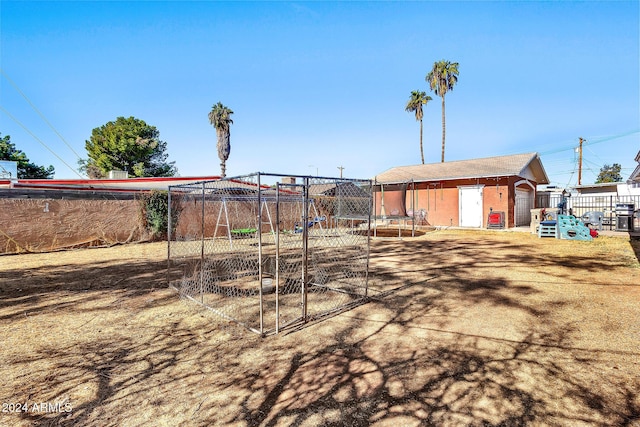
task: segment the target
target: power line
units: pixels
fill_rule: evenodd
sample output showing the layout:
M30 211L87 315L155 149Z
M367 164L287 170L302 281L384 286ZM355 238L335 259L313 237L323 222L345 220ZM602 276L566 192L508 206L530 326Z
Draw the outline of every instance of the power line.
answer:
M545 158L550 155L567 151L574 151L574 158L571 163L573 166L573 171L556 172L556 174L569 174L569 177L567 185L568 186L574 177L576 171L577 161L575 154L576 147L573 143L571 146L561 146L556 149L540 152L540 156ZM634 130L607 136L591 137L590 136L588 144L583 138L584 145L588 148L589 145L597 144L621 138L640 133L640 130ZM567 162L564 160L555 159L547 163L559 166L565 166ZM591 167L587 170L595 175L598 175ZM601 162L603 160L596 155ZM594 151L588 150L592 153Z
M34 111L36 111L42 119L54 132L63 142L76 156L80 160L82 159L79 155L72 147L53 126L38 109L29 99L18 87L9 77L1 67L0 72L11 84L17 92L21 94L22 97L27 101Z
M588 137L590 144L588 145L592 145L613 140L621 138L635 134L640 133L640 130L632 130L620 134L608 136L600 137ZM575 143L570 146L565 146L555 149L547 151L539 152L540 156L546 155L553 154L565 151L574 150L575 148Z
M565 187L566 188L568 188L570 185L570 183L576 171L577 167L577 162L578 161L574 162L574 168L570 175L567 183Z
M7 111L4 107L0 106L0 109L19 125L37 141L42 145L49 151L59 160L77 175L81 178L83 178L83 176L79 174L76 170L68 164L50 148L34 134L28 129L19 121Z
M586 147L592 155L598 159L603 165L605 164L604 160L594 151L592 150L588 147Z
M600 137L600 139L596 138L598 137L593 137L591 140L591 145L603 142L606 142L611 140L620 138L638 133L640 133L640 130L632 130L634 131L630 131L617 135Z

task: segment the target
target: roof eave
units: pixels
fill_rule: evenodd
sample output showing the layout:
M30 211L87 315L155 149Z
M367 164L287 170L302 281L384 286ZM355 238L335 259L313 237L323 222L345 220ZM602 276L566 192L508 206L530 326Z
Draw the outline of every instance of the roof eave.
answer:
M628 182L640 182L640 163L635 169L630 176L628 180Z
M518 175L519 176L524 176L527 168L531 168L536 179L536 183L539 185L545 185L550 183L548 176L540 158L537 152L533 152L530 159L522 169Z
M414 178L406 180L382 181L376 181L375 184L405 184L411 182L433 182L446 181L463 180L472 179L495 178L499 178L513 176L523 176L522 172L518 174L514 173L490 174L473 175L459 176L448 177L432 178ZM540 182L540 184L548 184L548 177L546 182ZM546 174L543 170L544 177L546 178Z

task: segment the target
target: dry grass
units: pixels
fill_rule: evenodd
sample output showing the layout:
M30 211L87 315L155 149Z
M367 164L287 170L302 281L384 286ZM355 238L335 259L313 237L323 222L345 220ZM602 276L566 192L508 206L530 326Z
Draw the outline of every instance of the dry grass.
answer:
M537 238L528 234L499 232L436 231L414 239L375 239L372 244L372 285L375 297L368 304L300 330L263 339L221 321L213 315L182 301L165 286L166 247L162 244L132 245L112 248L0 257L0 331L3 341L0 354L3 369L0 402L29 404L28 413L0 413L0 425L76 425L80 426L337 425L638 425L640 421L640 245L625 239L602 237L590 243ZM71 412L34 412L34 402L68 402Z

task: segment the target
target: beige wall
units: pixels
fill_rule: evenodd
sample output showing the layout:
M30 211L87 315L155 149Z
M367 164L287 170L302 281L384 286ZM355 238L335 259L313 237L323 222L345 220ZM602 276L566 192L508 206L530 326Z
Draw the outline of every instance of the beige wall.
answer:
M0 199L0 253L41 252L81 246L93 246L143 240L147 238L141 223L139 201L135 200L92 200L38 199Z

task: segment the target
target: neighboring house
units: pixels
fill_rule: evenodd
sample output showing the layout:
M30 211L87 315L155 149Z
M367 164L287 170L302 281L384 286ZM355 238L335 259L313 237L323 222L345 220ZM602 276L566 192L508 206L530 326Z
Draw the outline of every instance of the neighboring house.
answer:
M619 182L592 184L583 185L572 187L578 196L622 197L627 196L640 196L640 150L634 160L639 163L626 182Z
M371 189L368 185L364 188L352 182L346 181L323 184L311 184L309 187L309 193L310 197L318 199L318 204L334 214L335 218L357 220L369 220L369 217L366 218L362 217L363 213L370 211L371 203ZM340 202L336 205L332 203L336 201Z
M578 196L617 196L619 183L617 182L611 182L607 183L589 184L582 185L578 185L570 188L571 192Z
M132 192L154 190L167 190L169 186L175 185L186 184L210 180L219 180L220 176L207 176L203 177L154 177L134 178L112 179L30 179L6 180L0 179L0 188L40 190L66 190L93 191Z
M316 184L311 184L309 187L309 195L318 195L336 197L334 196L340 195L344 197L359 197L368 198L370 193L366 190L356 185L352 182L347 181L343 181L338 183Z
M377 216L405 218L409 217L420 218L423 223L434 226L453 226L477 228L486 227L487 219L490 212L504 212L506 227L529 226L531 219L531 209L535 208L535 197L537 185L550 183L538 154L533 152L522 154L430 164L394 167L376 176L374 187L374 208Z
M639 163L638 164L634 171L632 173L627 181L630 187L636 189L640 192L640 151L639 151L635 158L635 161Z

